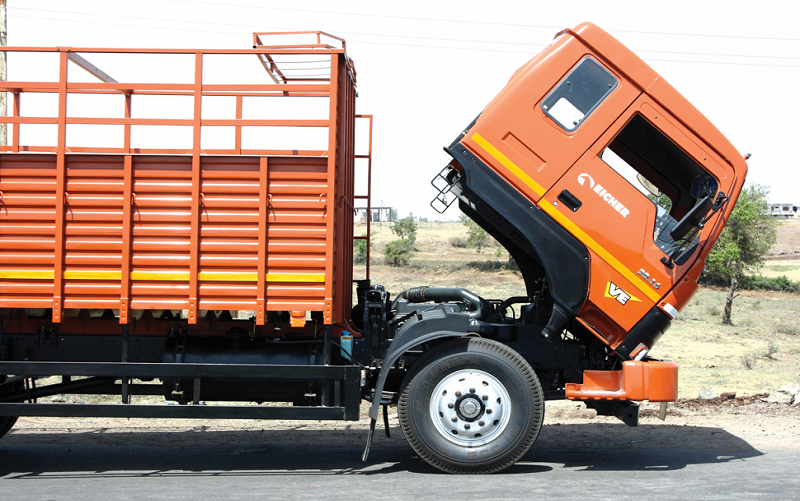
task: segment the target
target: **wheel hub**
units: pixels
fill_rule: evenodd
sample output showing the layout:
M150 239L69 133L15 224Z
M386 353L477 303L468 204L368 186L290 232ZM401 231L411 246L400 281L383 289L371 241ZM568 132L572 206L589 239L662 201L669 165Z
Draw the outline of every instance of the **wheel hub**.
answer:
M451 373L439 382L431 395L430 408L431 418L437 431L449 441L462 446L475 447L487 444L499 436L508 424L511 412L511 400L505 386L494 376L484 371L471 369Z
M465 421L472 422L478 419L485 411L485 407L481 401L479 396L475 394L469 394L461 397L457 404L457 416Z

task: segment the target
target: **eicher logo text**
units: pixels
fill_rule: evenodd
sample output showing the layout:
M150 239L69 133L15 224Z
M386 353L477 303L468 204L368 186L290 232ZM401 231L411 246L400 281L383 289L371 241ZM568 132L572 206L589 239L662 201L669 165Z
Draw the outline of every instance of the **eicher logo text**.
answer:
M583 187L586 181L588 181L590 189L593 191L616 210L624 219L630 213L629 209L625 207L623 203L618 200L600 184L595 182L592 177L585 173L583 173L578 176L578 181Z

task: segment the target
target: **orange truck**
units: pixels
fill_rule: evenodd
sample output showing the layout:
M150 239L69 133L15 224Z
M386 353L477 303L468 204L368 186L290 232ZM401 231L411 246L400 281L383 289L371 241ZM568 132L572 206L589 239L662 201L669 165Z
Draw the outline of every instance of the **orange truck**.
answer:
M11 97L11 116L0 118L11 140L0 151L0 417L0 434L8 431L19 416L70 416L358 420L361 400L371 401L366 459L381 408L388 433L387 406L397 405L400 428L420 458L446 472L494 472L513 464L530 449L541 429L546 400L571 399L636 426L639 401L668 402L677 399L677 365L647 355L697 290L697 280L744 183L746 161L706 118L644 62L600 28L587 23L558 33L550 45L518 70L501 91L447 148L452 160L433 180L434 207L441 211L454 203L503 245L518 264L528 294L489 300L461 288L417 287L393 294L366 278L353 277L354 231L354 209L371 203L371 194L354 192L356 173L370 178L372 147L356 151L356 126L372 132L372 116L355 114L356 72L343 40L321 32L296 33L313 38L309 44L276 45L268 33L255 33L252 50L193 50L7 47L11 61L37 56L50 78L10 80L0 85ZM148 58L168 58L170 68L186 66L190 76L153 83L133 71ZM141 144L142 130L179 129L185 140L168 148ZM55 404L36 401L64 393L110 395L104 404ZM162 105L157 114L146 103L154 98L184 100L184 114ZM26 111L26 104L46 95L55 103L50 113ZM259 71L254 79L237 81L229 60ZM306 146L288 140L313 130L320 142ZM162 396L176 405L137 404L142 396ZM295 102L324 103L313 118ZM81 126L104 131L76 142ZM105 103L79 111L87 99ZM34 133L46 125L51 135Z

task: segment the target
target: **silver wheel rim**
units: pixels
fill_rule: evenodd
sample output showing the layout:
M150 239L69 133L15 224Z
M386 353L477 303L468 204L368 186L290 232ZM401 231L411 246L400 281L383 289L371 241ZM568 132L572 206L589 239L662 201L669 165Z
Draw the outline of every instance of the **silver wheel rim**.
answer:
M500 381L489 373L479 370L461 370L448 375L435 387L430 399L430 418L440 435L456 445L468 447L478 447L489 443L498 437L506 428L511 416L512 406L508 391Z

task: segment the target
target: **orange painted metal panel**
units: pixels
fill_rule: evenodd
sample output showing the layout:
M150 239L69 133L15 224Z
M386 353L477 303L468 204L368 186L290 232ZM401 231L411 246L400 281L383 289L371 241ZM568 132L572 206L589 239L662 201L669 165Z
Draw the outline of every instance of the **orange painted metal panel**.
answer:
M654 241L656 206L604 161L602 155L609 146L634 117L644 120L718 183L720 193L739 194L748 168L744 160L714 126L638 57L596 26L585 22L574 30L563 30L549 46L518 70L494 100L484 110L459 143L459 149L473 153L546 214L575 237L587 249L591 268L586 299L579 309L577 318L614 349L655 304L665 309L667 300L673 308L685 305L696 289L696 279L687 275L691 266L701 266L735 204L736 194L704 226L698 236L698 250L684 265L670 262ZM567 75L590 58L607 76L602 86L605 93L591 108L577 114L554 112L561 102L547 103L563 83L564 89L575 83ZM573 197L581 203L571 208L561 197Z
M566 398L573 400L626 400L660 402L677 400L678 374L678 365L672 362L650 361L624 361L621 371L611 371L589 370L583 372L584 380L582 384L570 383L565 385Z
M18 52L59 52L59 82L4 82L2 87L16 93L13 117L0 117L0 122L15 124L14 143L0 150L0 307L52 307L54 322L60 322L63 308L119 309L120 323L130 322L132 309L187 309L189 322L193 324L204 309L256 309L258 324L264 324L267 311L316 311L324 313L325 323L345 323L351 306L353 217L355 76L344 50L317 45L304 48L258 48L247 51L135 49L56 49L8 48ZM131 82L104 83L68 82L68 70L71 52L138 54L186 54L194 56L193 77L185 83ZM329 58L330 75L311 84L289 77L282 84L204 84L203 64L205 54L263 54L268 52L296 57ZM327 127L329 144L323 149L266 149L242 148L242 130L251 127ZM295 95L329 98L328 116L321 120L244 118L248 100L261 97L292 99ZM66 104L70 94L107 94L121 92L126 96L120 118L69 116ZM179 125L192 128L191 148L138 148L130 140L133 127ZM134 115L137 95L188 96L194 100L192 116L145 118ZM123 135L120 146L66 146L67 124L116 125ZM57 93L60 101L57 117L26 117L19 114L18 104L27 92ZM56 145L19 145L19 124L51 123L59 126ZM203 96L235 96L235 119L202 119ZM203 150L200 141L206 125L234 127L235 139L227 148Z

